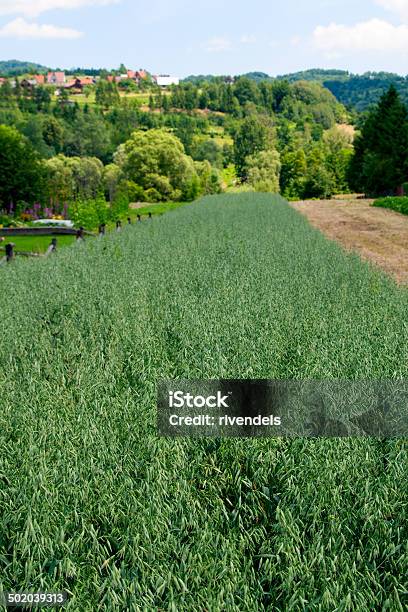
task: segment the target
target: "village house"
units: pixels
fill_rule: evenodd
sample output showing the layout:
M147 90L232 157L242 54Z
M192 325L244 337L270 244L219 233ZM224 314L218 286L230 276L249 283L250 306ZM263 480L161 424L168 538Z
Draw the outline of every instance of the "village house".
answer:
M96 84L95 83L95 78L87 76L85 77L76 77L67 81L63 88L70 90L74 94L78 94L83 92L84 87Z
M144 69L139 69L141 70L136 71L135 76L136 79L141 80L147 79L148 74L147 73Z
M175 77L168 75L154 75L153 78L157 85L164 88L168 87L172 85L179 85L180 81L179 77Z
M65 72L61 71L57 71L55 72L49 72L47 76L47 84L52 85L61 86L65 84L66 83L66 79Z
M26 79L22 79L20 82L20 86L25 90L28 91L32 91L38 84L36 79L34 78L30 78Z
M116 76L114 75L109 75L105 78L107 78L108 82L112 82L119 83L126 80L131 80L137 83L140 83L140 81L146 79L148 75L144 68L136 71L132 70L127 70L127 72Z

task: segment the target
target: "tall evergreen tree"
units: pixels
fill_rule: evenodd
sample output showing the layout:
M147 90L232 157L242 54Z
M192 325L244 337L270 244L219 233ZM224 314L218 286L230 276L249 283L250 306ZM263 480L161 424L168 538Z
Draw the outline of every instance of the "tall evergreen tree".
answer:
M371 195L390 195L400 193L402 184L408 180L408 112L395 87L391 86L387 92L383 95L378 105L369 115L361 131L355 142L355 153L350 166L349 175L350 184L355 189Z

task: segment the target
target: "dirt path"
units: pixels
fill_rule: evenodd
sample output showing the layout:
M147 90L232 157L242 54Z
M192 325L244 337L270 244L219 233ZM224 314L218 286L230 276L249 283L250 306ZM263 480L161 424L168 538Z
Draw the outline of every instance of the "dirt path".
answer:
M306 216L312 225L319 229L328 237L337 241L348 250L357 252L365 259L375 263L392 276L400 283L408 284L408 217L390 210L370 206L372 200L335 200L291 202L292 206Z

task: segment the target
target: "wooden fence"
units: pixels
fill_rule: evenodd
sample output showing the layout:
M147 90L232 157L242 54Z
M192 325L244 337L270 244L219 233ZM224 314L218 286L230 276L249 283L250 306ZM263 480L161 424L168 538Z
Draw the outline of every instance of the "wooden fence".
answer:
M56 227L50 226L52 227L37 227L15 228L0 228L0 236L4 237L29 236L42 236L73 235L77 235L78 229ZM85 235L95 236L95 234L91 232L86 231L81 228Z
M98 235L83 228L76 229L51 226L51 227L8 228L0 228L0 237L35 236L48 236L69 235L76 236L76 240L83 240L85 236L95 237ZM15 245L11 242L0 248L0 252L5 252L4 256L0 258L0 265L12 262L16 255L28 257L47 257L51 254L56 252L58 244L57 238L53 237L49 246L45 253L40 253L19 251L15 251ZM106 235L106 224L100 224L98 232L99 239ZM119 232L122 230L122 223L119 219L116 223L116 231ZM137 218L138 223L142 221L141 217L138 213ZM128 224L131 225L132 221L130 217L127 218ZM150 212L147 218L152 219L152 215Z

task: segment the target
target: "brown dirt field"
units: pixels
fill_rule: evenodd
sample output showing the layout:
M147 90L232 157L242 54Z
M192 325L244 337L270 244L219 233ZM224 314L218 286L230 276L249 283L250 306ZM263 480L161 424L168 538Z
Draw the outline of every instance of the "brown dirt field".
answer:
M386 272L394 277L396 281L402 284L408 284L408 217L390 210L372 207L372 200L342 199L292 202L291 204L295 209L304 214L312 225L320 230L329 238L337 241L347 250L359 253L362 258L370 261L379 266Z
M141 202L138 202L134 203L130 203L128 208L136 210L144 207L152 205L151 203Z

